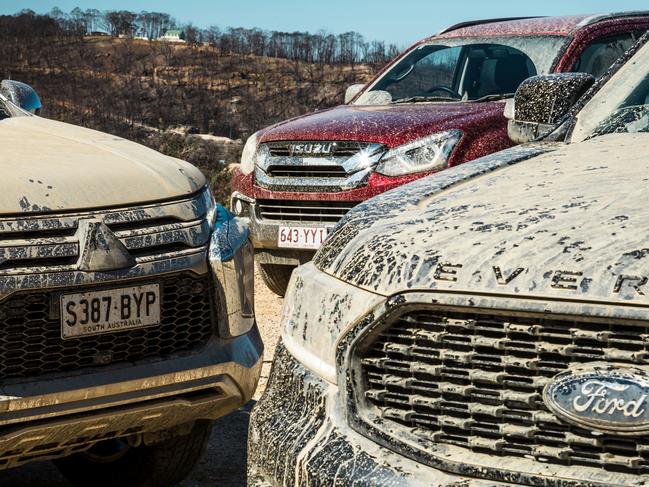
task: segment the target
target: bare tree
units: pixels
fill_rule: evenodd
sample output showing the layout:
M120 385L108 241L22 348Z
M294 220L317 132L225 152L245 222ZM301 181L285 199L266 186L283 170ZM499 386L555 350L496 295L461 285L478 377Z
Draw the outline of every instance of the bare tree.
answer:
M104 18L109 30L110 34L115 37L120 36L125 36L129 37L135 34L137 14L123 10L121 11L108 11L104 13Z

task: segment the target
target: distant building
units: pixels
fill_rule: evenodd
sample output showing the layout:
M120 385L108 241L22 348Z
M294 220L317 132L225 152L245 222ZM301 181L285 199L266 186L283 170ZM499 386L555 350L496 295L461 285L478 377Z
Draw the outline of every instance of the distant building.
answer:
M173 29L171 30L167 30L164 35L159 38L159 40L169 42L185 42L184 35L184 31L177 29Z

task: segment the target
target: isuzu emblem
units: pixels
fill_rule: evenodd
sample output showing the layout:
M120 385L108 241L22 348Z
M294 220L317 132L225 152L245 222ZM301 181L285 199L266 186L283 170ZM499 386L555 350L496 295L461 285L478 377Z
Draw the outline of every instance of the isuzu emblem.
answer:
M544 391L544 403L555 415L569 423L599 431L624 435L641 435L649 432L649 378L644 371L635 369L603 367L589 370L572 372L560 375L551 383L547 385Z
M315 156L328 155L332 153L334 149L336 144L332 142L330 143L320 143L310 142L308 143L296 143L290 144L289 151L292 156Z

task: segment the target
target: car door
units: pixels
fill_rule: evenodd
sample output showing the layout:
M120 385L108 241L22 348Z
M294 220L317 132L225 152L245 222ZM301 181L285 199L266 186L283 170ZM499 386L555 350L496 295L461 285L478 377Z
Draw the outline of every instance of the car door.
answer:
M649 17L645 18L639 18L619 19L601 22L583 28L576 32L570 44L566 49L555 71L560 72L583 72L591 74L597 78L603 76L611 65L643 35L649 28Z

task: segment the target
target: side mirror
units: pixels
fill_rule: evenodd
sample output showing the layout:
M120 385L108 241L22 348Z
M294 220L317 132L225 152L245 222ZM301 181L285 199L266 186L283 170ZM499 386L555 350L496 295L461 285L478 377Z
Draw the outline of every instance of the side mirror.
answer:
M344 103L347 104L358 95L358 93L366 86L363 84L354 84L350 86L346 90L345 94Z
M37 93L30 85L20 82L12 80L3 80L0 84L0 93L10 100L13 103L23 109L32 113L38 114L42 107L41 101Z
M531 77L521 83L513 100L509 100L505 108L504 116L509 119L508 126L508 136L515 143L531 142L552 132L577 101L594 83L595 79L592 75L584 73L559 73L554 74Z

